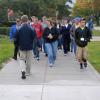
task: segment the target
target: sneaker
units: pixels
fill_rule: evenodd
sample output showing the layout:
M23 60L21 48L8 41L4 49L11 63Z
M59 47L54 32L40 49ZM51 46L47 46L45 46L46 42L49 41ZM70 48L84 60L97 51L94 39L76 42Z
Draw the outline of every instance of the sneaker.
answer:
M34 55L34 58L36 58L36 55Z
M36 58L38 62L40 59L39 57Z
M67 56L66 52L64 55L65 56Z
M31 73L27 73L24 75L28 76L33 75Z
M86 69L87 65L87 62L84 62L84 66Z
M45 53L45 57L49 56L47 55L49 54Z
M14 60L17 60L17 57L13 57Z
M26 79L25 71L22 71L22 79Z
M83 65L84 64L80 63L80 69L83 69Z
M49 67L53 67L53 64L51 63L50 62Z

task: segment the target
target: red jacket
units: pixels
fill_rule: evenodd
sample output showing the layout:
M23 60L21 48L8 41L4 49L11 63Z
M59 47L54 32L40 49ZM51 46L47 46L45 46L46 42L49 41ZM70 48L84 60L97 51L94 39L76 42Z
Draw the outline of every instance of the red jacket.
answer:
M43 32L42 25L40 23L34 24L33 22L32 26L35 30L37 35L37 38L42 38L42 34Z

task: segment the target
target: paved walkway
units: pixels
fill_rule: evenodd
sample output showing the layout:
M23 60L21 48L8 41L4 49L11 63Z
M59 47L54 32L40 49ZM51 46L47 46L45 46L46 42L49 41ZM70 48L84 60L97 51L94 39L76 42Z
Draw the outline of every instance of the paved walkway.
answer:
M100 41L100 36L93 36L92 42L93 41ZM98 27L94 27L95 30L100 30L100 26Z
M96 27L98 26L94 27L95 30L100 30L100 26Z
M5 66L0 72L0 100L100 100L100 76L93 68L90 64L89 64L87 69L81 70L79 69L79 65L75 58L73 54L69 53L67 56L63 56L63 55L62 51L58 51L58 58L56 63L54 67L50 68L47 64L47 58L44 57L42 53L41 54L42 57L40 61L39 62L34 59L33 58L32 75L25 80L23 80L20 78L21 76L19 64L19 61L15 62L17 61L12 60L8 63L3 66Z
M100 36L93 36L93 39L90 41L100 41Z

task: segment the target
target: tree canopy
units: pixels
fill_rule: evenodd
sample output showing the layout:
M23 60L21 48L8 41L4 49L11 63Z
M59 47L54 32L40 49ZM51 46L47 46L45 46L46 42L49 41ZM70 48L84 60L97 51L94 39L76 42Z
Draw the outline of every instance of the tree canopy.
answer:
M72 15L74 16L78 16L87 17L92 16L90 15L94 16L94 17L96 20L98 26L99 24L100 10L100 0L77 0L75 5L73 9Z
M68 16L70 14L65 5L66 0L1 0L0 3L0 13L1 19L7 19L7 9L9 9L9 8L13 10L15 14L15 16L19 16L23 14L28 14L26 15L32 16L34 15L40 17L44 15L52 17L56 17L57 14L59 19L60 18L64 16Z

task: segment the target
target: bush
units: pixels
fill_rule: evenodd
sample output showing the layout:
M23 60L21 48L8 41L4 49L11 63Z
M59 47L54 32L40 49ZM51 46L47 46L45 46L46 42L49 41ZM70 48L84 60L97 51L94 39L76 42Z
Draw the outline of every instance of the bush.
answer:
M13 43L11 43L8 36L0 35L0 70L3 66L2 67L2 63L9 60L9 57L10 59L13 55L13 51L14 47L13 48Z
M8 35L9 37L10 27L0 27L0 35Z
M12 22L4 21L0 21L0 27L10 27L15 24L16 24L16 22Z

